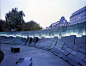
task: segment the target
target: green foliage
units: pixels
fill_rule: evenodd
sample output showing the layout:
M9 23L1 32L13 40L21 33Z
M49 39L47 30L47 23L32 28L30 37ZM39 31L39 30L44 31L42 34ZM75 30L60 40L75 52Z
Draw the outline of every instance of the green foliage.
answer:
M42 30L42 27L39 27L41 26L34 21L29 21L31 22L28 22L24 24L23 25L23 30L26 31L38 30Z
M5 28L9 29L10 30L16 28L17 30L21 30L23 28L21 28L23 23L25 23L23 19L23 15L24 16L26 15L22 12L24 11L20 11L18 12L17 8L14 8L14 10L13 8L11 12L10 10L7 14L6 12L5 19L6 19Z
M21 25L17 25L17 31L22 31L22 26Z

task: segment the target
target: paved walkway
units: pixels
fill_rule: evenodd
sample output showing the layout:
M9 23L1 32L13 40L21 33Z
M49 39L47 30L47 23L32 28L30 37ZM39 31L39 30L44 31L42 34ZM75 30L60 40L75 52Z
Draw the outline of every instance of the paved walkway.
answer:
M3 60L0 65L1 66L16 66L16 62L19 58L26 57L32 57L32 66L70 66L70 64L69 63L64 61L63 59L58 57L59 56L56 56L50 52L45 50L39 49L32 47L27 46L23 45L25 46L17 45L5 44L1 44L0 47L1 45L1 50L4 52L5 56ZM20 53L11 53L10 51L10 47L19 47L20 49Z

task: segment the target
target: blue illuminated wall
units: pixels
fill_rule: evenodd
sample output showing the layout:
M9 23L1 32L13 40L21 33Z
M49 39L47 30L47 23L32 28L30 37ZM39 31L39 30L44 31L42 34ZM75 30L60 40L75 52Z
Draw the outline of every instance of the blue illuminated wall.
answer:
M82 35L86 35L86 22L81 22L83 23L80 23L73 25L61 27L52 29L44 30L28 31L24 31L10 32L0 32L0 36L7 36L7 37L11 36L16 37L17 36L26 38L29 37L33 37L31 38L35 37L42 38L40 37L51 38L56 37L60 38L64 36L76 35L76 37L81 37Z

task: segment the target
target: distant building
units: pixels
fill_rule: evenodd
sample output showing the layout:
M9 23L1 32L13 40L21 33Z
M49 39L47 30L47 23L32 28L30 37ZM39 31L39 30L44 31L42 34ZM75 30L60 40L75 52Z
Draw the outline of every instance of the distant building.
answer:
M67 20L66 21L63 15L60 20L61 21L58 21L54 23L53 23L48 27L46 27L46 29L50 29L59 27L68 26L69 25L69 21L68 23Z
M73 13L72 14L70 17L70 25L71 25L79 23L86 21L86 6L78 10Z
M61 21L57 21L59 22L57 26L58 27L68 26L69 25L69 21L68 23L67 20L66 21L63 15L60 20Z

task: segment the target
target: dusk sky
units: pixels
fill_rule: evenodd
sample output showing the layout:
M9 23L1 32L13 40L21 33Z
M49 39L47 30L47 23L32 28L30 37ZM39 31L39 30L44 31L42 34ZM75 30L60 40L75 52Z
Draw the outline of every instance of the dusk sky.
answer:
M60 20L61 16L64 16L67 21L68 21L69 23L71 14L83 7L86 6L86 0L0 0L0 13L1 11L0 16L1 16L0 19L6 20L5 19L5 14L9 12L10 11L12 10L10 9L17 7L19 12L21 9L24 13L25 15L24 19L26 23L27 22L31 20L33 20L37 22L37 23L44 28L49 27L49 25L56 22Z

